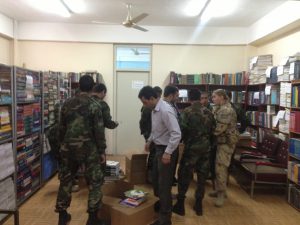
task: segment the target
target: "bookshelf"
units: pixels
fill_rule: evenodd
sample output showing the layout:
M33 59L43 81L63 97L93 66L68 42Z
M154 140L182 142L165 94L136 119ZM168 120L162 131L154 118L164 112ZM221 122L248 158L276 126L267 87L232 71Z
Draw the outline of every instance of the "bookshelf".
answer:
M59 74L58 72L48 71L43 72L41 77L42 93L42 116L43 114L42 123L42 177L42 182L47 181L57 170L57 162L53 156L52 158L51 151L51 147L50 147L47 135L48 132L57 121L55 121L55 107L60 104L60 91L59 84L60 86Z
M300 168L300 122L299 124L300 118L299 95L298 91L300 87L300 80L293 80L291 84L292 91L291 95L290 122L290 134L289 132L290 138L289 142L288 173L288 203L295 208L300 211L300 172L299 174Z
M14 124L14 107L13 100L14 96L13 87L13 70L11 66L0 64L0 150L0 191L0 200L0 224L3 219L5 219L9 214L13 214L17 212L16 195L16 188L15 184L16 178L15 155L14 146L15 133L13 132Z
M41 79L40 72L17 67L14 67L14 85L15 95L14 99L15 105L15 121L16 121L14 130L16 134L15 146L17 175L16 183L17 195L17 205L21 204L33 194L37 190L38 190L41 184L41 125L42 121L41 98Z

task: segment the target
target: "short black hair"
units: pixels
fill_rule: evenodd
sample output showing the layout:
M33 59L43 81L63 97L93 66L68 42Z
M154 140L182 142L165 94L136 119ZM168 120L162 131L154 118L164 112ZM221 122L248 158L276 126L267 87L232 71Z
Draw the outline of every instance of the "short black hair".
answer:
M180 91L179 90L176 86L171 85L167 85L164 90L164 97L167 97L172 94L175 94Z
M94 85L94 81L92 77L88 75L84 75L80 77L79 84L80 91L85 92L90 92L92 89Z
M153 86L154 91L156 92L158 97L160 97L162 94L162 90L159 86L155 86L154 88Z
M191 89L189 92L189 100L192 101L199 101L201 97L201 92L197 89Z
M106 88L105 84L101 83L97 84L95 84L93 88L93 92L98 93L100 93L104 91L105 94L107 92L107 88Z
M140 91L138 97L139 98L141 99L142 97L148 100L152 97L154 97L156 100L157 96L157 94L154 89L155 88L153 88L150 86L144 86Z

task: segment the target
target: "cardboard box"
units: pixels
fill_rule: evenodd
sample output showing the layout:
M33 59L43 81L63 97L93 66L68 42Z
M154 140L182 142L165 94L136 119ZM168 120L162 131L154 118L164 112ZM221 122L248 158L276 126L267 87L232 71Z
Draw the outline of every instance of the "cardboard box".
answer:
M130 170L132 172L141 172L146 170L146 169L148 154L131 154L133 155L128 155L126 158L126 170Z
M147 169L147 162L148 154L134 154L126 157L126 176L129 182L133 184L142 184L146 183Z
M113 181L105 183L102 187L102 190L103 196L108 196L117 198L121 198L124 197L124 192L129 190L134 189L134 185L125 181L121 180L117 180L119 181Z
M152 196L148 196L147 201L143 203L139 206L135 208L130 208L119 205L118 206L114 206L111 210L111 225L147 225L156 220L157 219L157 215L154 210L154 204L157 200L156 198Z

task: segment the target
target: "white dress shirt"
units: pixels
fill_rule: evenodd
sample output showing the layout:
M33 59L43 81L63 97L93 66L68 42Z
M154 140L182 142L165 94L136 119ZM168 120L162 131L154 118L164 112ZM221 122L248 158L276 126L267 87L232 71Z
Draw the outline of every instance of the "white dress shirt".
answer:
M154 141L153 142L157 145L163 145L167 146L165 152L169 154L172 154L175 149L177 148L179 143L181 139L181 133L177 118L174 109L167 103L161 99L160 99L156 105L152 112L152 129L151 134L148 140L150 142Z

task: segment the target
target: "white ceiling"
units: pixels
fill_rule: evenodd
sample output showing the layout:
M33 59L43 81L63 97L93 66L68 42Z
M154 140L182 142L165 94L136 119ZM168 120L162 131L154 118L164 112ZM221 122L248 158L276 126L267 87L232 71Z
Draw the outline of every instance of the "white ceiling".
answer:
M83 14L74 14L69 18L60 17L53 14L46 14L38 11L28 6L25 0L0 0L0 12L19 21L42 22L52 22L75 23L87 24L94 20L115 23L120 23L126 18L127 12L125 3L131 2L133 6L132 12L133 16L143 13L147 13L150 15L143 20L139 24L143 25L162 26L196 26L199 22L199 18L194 18L186 17L183 13L183 9L189 0L85 0L87 7L87 12ZM219 26L228 27L232 26L241 27L249 26L261 18L269 12L283 3L287 0L239 0L238 10L231 15L226 17L211 19L207 24L207 26ZM226 2L231 0L222 0Z

